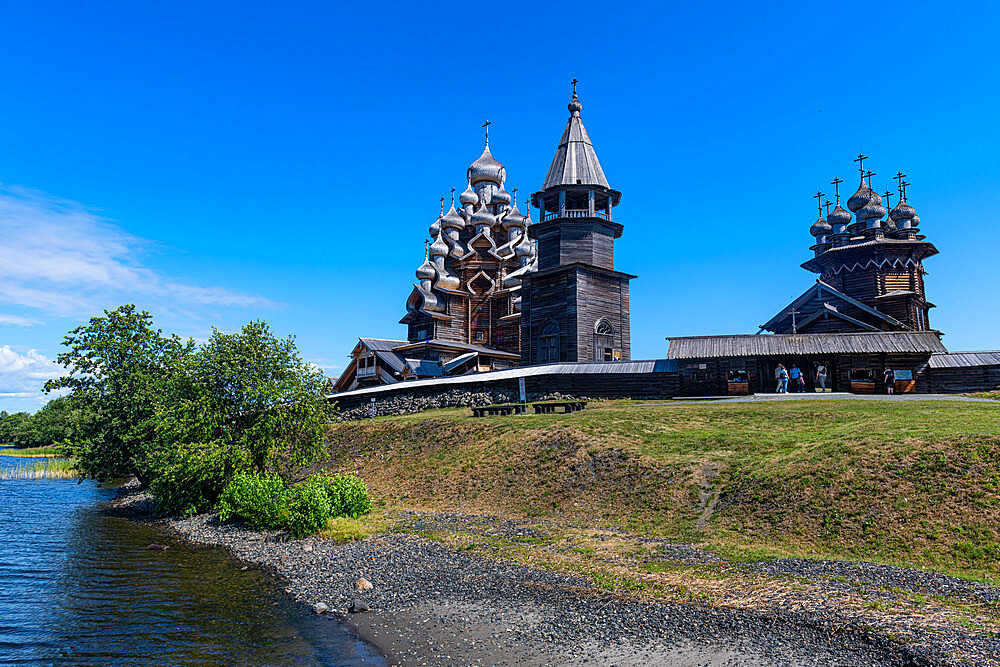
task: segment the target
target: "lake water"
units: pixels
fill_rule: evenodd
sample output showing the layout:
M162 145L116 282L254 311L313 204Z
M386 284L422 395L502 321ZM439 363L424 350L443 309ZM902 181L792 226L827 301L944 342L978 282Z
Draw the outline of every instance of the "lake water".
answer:
M240 564L218 549L180 544L155 528L104 515L96 505L114 495L90 482L79 484L73 480L0 480L0 665L150 665L386 665L378 653L329 617L318 617L293 604L270 577L252 568L242 572ZM149 543L168 543L168 551L147 551ZM0 456L0 468L16 465L19 460Z

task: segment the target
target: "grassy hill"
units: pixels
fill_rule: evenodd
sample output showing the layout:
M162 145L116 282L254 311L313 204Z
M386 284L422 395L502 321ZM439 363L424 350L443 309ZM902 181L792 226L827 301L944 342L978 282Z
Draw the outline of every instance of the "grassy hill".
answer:
M570 415L529 415L472 419L467 409L451 409L331 426L328 468L359 471L376 499L389 509L417 509L533 518L578 528L599 527L693 544L735 559L775 556L870 560L928 567L973 578L1000 576L1000 406L994 403L824 401L652 405L625 401L594 402L583 412Z

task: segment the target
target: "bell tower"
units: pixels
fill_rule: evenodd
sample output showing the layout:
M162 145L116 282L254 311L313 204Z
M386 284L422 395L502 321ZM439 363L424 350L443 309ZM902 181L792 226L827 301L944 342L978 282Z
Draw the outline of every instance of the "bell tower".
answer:
M580 116L582 105L578 99L574 79L572 99L568 106L570 116L541 190L532 195L531 203L539 209L538 223L528 228L528 236L537 241L537 270L522 277L521 360L523 365L546 363L626 360L630 359L629 281L636 276L613 270L614 240L621 236L624 226L612 220L614 207L618 205L622 194L610 187Z

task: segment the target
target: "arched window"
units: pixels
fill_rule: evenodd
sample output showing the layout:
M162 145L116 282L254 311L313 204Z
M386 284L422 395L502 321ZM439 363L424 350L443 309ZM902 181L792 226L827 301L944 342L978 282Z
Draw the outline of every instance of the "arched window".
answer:
M538 363L544 363L559 362L559 335L560 329L554 321L550 321L542 327L539 337L539 342Z
M603 318L595 324L594 331L594 361L612 361L614 358L614 327L605 319Z

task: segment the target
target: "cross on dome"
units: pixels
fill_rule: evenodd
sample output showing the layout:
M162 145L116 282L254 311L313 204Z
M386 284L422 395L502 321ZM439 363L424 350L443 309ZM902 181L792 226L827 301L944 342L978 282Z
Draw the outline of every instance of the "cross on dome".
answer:
M839 184L843 182L838 176L830 184L836 185L835 186L836 205L839 206L840 202L839 188Z

